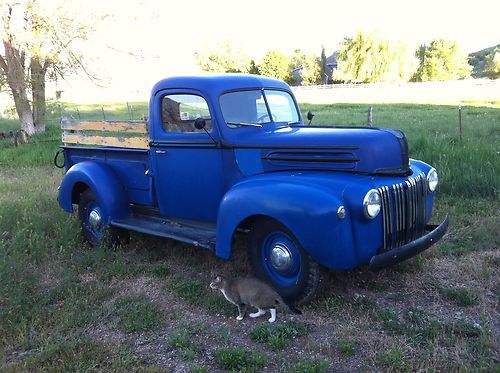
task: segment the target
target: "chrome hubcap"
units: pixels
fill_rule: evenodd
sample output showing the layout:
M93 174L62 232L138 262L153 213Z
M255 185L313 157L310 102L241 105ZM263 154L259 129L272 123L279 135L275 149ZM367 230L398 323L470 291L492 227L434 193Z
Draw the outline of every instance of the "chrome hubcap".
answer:
M96 210L92 210L89 215L89 223L96 231L99 227L102 219L100 213Z
M291 269L292 265L292 257L290 252L288 248L280 243L275 245L272 249L270 257L272 265L279 271L285 271Z

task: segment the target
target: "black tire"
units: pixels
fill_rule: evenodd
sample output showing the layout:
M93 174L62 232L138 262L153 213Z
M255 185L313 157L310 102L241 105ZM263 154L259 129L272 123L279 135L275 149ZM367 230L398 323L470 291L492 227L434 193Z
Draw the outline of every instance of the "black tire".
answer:
M101 215L101 219L105 221L105 216L103 216L101 205L92 189L88 189L81 194L79 202L78 215L81 226L83 238L93 246L98 246L102 245L110 247L114 247L128 243L129 239L129 233L127 230L121 229L102 223L97 226L94 226L90 223L89 216L92 210Z
M249 261L256 276L266 282L271 284L282 297L288 302L300 305L307 303L312 299L319 289L325 275L326 271L306 253L294 235L284 226L275 220L269 219L264 219L258 221L252 228L250 233L248 249ZM268 255L267 240L275 235L279 238L279 234L283 234L284 241L289 246L295 245L290 256L293 258L292 262L299 262L300 268L296 275L291 275L290 278L281 275L272 265L272 261ZM294 283L285 283L290 281Z

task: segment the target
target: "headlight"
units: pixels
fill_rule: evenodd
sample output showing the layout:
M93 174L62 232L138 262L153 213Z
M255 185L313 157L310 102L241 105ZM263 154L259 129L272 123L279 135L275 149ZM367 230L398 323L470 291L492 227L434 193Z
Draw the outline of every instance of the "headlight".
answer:
M438 175L435 169L433 168L431 168L427 175L428 187L430 192L434 192L435 191L438 184Z
M365 216L369 219L373 219L379 214L381 206L381 200L379 192L374 189L370 189L365 196L363 202L363 207Z

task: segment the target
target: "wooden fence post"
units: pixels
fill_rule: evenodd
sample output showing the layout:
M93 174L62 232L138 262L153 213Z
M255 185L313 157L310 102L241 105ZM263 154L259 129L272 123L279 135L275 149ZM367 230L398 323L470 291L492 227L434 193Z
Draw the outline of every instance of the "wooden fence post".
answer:
M368 111L368 123L367 121L368 126L372 127L373 121L373 107L371 106L369 106Z
M461 143L462 141L462 108L460 104L458 108L459 116L459 139Z

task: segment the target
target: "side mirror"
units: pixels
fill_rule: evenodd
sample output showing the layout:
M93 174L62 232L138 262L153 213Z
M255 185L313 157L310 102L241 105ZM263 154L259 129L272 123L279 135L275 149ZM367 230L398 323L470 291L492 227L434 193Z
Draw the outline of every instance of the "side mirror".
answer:
M309 122L308 124L310 125L312 120L314 116L314 114L310 111L308 111L307 116L307 120L308 118Z
M206 126L206 120L200 117L198 118L196 118L194 122L194 125L196 129L201 130Z

